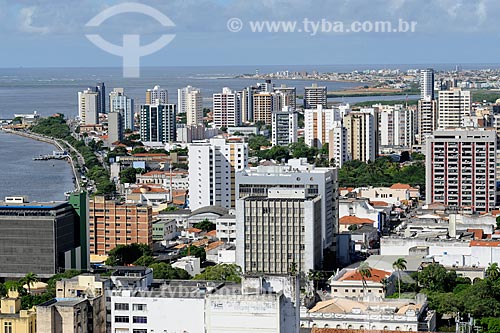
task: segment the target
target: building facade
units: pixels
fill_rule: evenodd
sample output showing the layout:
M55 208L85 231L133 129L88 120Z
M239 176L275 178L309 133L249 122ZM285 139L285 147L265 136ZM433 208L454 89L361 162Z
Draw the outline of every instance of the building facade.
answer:
M206 142L194 143L189 145L189 151L188 155L189 163L189 206L191 210L213 205L228 208L234 206L235 198L235 172L246 168L248 163L248 144L240 142L227 142L222 138L213 138Z
M272 125L272 112L281 110L281 99L282 95L278 93L270 92L263 91L253 94L253 117L254 122L260 122L266 125Z
M322 106L325 110L327 107L327 90L326 86L318 86L317 84L313 84L309 87L305 87L304 98L304 109L312 109Z
M16 278L23 277L28 273L32 272L43 278L47 278L61 271L68 269L77 269L76 262L72 260L72 252L80 247L80 220L71 205L66 202L38 203L10 203L0 202L0 277Z
M351 112L345 116L343 120L347 133L347 145L349 157L350 160L357 160L366 162L375 160L378 152L378 133L377 112L372 108L366 108L359 111Z
M415 109L406 107L401 104L391 106L378 104L373 106L378 110L379 122L380 146L381 150L385 147L392 148L402 148L411 149L415 142L415 138L417 131L417 122Z
M460 88L453 88L450 90L445 90L439 91L438 108L438 128L456 128L464 126L464 117L467 117L471 115L471 95L470 91L465 91Z
M145 105L141 105L140 122L140 133L141 141L148 142L155 142L170 143L176 141L176 104L147 104Z
M82 92L78 92L78 112L80 123L84 125L88 125L99 124L99 94L91 89L89 88Z
M187 122L186 125L191 125L195 126L203 123L203 107L201 90L188 85L187 87L178 90L178 114L186 114L187 118Z
M157 85L152 89L148 89L146 92L146 103L144 104L168 104L168 92L166 89L162 89L159 85Z
M458 208L464 208L479 212L488 212L494 208L496 196L496 131L492 129L466 129L455 128L435 131L433 136L428 137L426 144L426 204L436 202Z
M321 198L321 219L323 248L326 248L333 244L334 234L338 233L338 192L337 169L333 168L317 168L312 165L308 164L306 159L293 159L288 161L288 165L272 166L261 166L249 168L236 173L236 187L237 199L242 199L247 196L255 197L260 195L267 196L269 188L298 189L304 189L308 191L317 193Z
M240 126L241 124L241 99L240 94L226 87L224 87L221 93L217 93L213 94L213 115L214 127L218 128Z
M112 112L108 113L108 144L110 145L118 141L122 141L124 137L124 123L122 115L120 112Z
M114 248L119 245L128 245L136 243L152 245L152 224L153 220L152 211L152 207L138 204L120 204L113 200L107 200L102 196L95 196L89 203L89 225L90 253L98 255L106 255Z
M304 109L304 132L305 142L308 146L321 148L324 144L329 142L329 132L334 126L336 121L341 121L344 113L339 109L334 108L330 109L323 108L320 104L316 109Z
M283 146L287 146L291 143L297 142L298 114L295 110L290 107L285 107L280 111L276 111L272 113L272 138L271 142L273 146L278 145Z
M126 129L134 130L134 120L135 112L134 99L127 96L124 92L124 88L115 88L109 95L109 106L110 104L109 112L118 112L122 115L124 127Z
M253 273L258 272L272 274L287 274L294 264L300 273L320 269L322 261L322 242L321 197L317 195L316 190L307 190L303 188L284 188L276 187L267 189L266 195L252 196L246 196L237 200L236 211L236 261L245 273Z

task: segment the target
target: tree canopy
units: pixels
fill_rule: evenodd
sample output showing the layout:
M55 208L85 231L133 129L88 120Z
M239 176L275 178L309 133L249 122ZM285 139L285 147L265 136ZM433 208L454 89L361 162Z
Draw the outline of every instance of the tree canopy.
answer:
M205 269L205 271L197 275L192 279L197 280L201 280L222 281L228 281L237 282L237 283L241 282L241 277L242 271L240 267L234 264L220 264L218 265L212 266Z
M119 245L113 249L108 252L108 258L105 263L110 266L121 266L133 264L136 261L143 256L151 256L152 252L147 244L134 243L129 245Z

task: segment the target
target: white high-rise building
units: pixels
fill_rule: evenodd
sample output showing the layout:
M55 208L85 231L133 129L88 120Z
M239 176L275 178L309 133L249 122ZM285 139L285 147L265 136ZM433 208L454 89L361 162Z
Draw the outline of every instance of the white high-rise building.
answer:
M438 106L438 128L450 128L463 127L463 118L471 115L471 95L470 91L464 91L459 88L452 88L451 90L439 91Z
M304 109L312 109L321 106L326 109L327 107L327 90L326 86L319 86L315 83L309 87L305 87L304 98Z
M433 134L437 127L437 119L438 115L437 108L437 100L426 99L428 100L418 100L418 132L419 144L424 147L426 138L427 137Z
M378 151L378 125L377 118L378 118L376 110L372 108L365 108L358 111L351 112L344 117L343 122L347 132L347 143L349 158L351 160L357 160L365 162L372 161L376 159Z
M495 207L496 191L496 147L497 138L495 129L488 129L482 128L474 129L450 128L436 130L433 135L427 138L426 143L426 204L437 202L460 209L461 208L475 212L489 212Z
M378 104L373 106L378 110L379 118L380 148L389 147L405 148L409 149L413 146L416 133L416 120L415 109L405 107L401 104L393 106Z
M203 106L201 90L188 85L187 87L178 90L178 109L179 113L186 113L187 117L187 121L186 125L198 125L203 123Z
M135 114L134 99L128 97L124 92L124 88L115 88L109 95L109 102L110 108L109 112L120 112L123 120L124 128L132 130L134 129L134 118Z
M226 127L235 127L241 125L241 99L239 93L228 88L224 87L221 93L217 93L213 94L213 115L214 127L219 128Z
M294 87L287 87L287 86L283 84L279 87L274 88L274 92L282 95L281 100L281 108L286 107L290 107L294 109L296 109L296 88Z
M432 69L425 69L420 71L420 84L421 96L421 100L434 100L434 70Z
M348 147L347 140L347 130L343 124L343 120L334 121L332 127L329 132L329 161L333 159L334 167L341 168L345 162L349 160L349 156L347 148Z
M168 91L165 89L161 89L160 85L156 85L153 89L148 89L146 92L146 103L144 104L157 104L155 103L164 104L168 104Z
M286 146L292 143L297 142L297 131L298 113L293 108L289 107L285 107L280 111L276 111L272 113L272 139L271 141L273 146L278 145Z
M213 138L208 141L190 144L188 153L189 167L189 207L192 210L207 206L218 206L226 208L230 208L234 206L235 198L235 172L246 168L248 163L248 144L240 142L229 143L223 138Z
M338 193L337 168L319 168L307 163L306 157L300 159L290 159L286 165L266 166L261 166L248 168L236 173L236 189L237 199L242 199L246 197L264 196L268 196L268 190L273 188L286 189L306 189L307 195L312 194L318 194L321 198L321 227L323 248L326 248L333 244L334 234L338 233Z
M333 126L335 121L340 121L347 111L349 110L336 108L328 109L322 107L322 105L318 105L318 107L314 109L304 109L304 122L305 142L308 146L320 148L325 144L329 142L329 133Z
M80 123L86 125L99 124L99 112L98 114L99 106L99 94L90 88L82 92L78 92L78 111Z

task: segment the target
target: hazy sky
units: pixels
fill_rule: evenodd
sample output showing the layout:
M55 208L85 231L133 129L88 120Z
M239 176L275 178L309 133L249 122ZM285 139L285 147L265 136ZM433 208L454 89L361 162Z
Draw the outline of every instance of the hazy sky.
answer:
M120 44L123 34L141 34L144 45L152 42L164 33L175 34L175 39L161 51L141 59L144 66L170 66L175 65L198 66L212 65L363 64L452 63L500 63L500 0L142 0L138 2L154 7L170 18L177 26L166 29L148 16L135 14L122 14L109 19L98 28L85 27L86 23L105 8L124 2L108 0L0 0L0 37L3 45L0 54L0 67L62 67L121 66L121 58L109 54L96 47L84 36L88 33L99 34L111 43ZM311 21L329 20L350 23L354 21L391 21L397 23L399 19L417 22L415 33L319 33L312 37L307 33L255 33L250 31L249 21L264 20L298 20L300 25L305 18ZM240 18L243 23L243 31L236 33L228 31L227 22L231 18Z

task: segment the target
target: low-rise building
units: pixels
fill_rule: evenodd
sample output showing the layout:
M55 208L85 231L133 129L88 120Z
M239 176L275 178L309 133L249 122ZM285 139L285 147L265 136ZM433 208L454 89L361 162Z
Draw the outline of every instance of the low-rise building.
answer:
M313 308L307 311L301 308L301 327L329 328L333 328L345 330L376 331L398 331L415 332L419 331L432 332L436 330L436 313L428 309L428 305L426 296L422 294L418 294L416 299L385 299L372 296L361 299L351 299L338 297L317 303Z
M163 219L153 223L153 241L169 241L179 236L180 232L178 231L177 224L175 219Z
M234 244L236 240L236 215L227 214L216 219L216 235L218 239L225 242Z
M0 301L0 329L6 333L35 333L36 327L36 313L34 309L26 310L21 310L21 300L17 291L9 291L7 297L2 298Z
M173 262L172 267L179 268L184 270L188 272L189 275L193 277L194 276L201 273L200 262L200 258L192 256L187 256L181 258L174 263Z
M345 268L338 273L330 278L328 283L331 287L331 293L333 297L354 298L362 297L366 295L373 295L383 297L392 294L394 290L393 279L390 272L385 271L373 268L369 268L371 276L367 276L363 277L357 269Z

